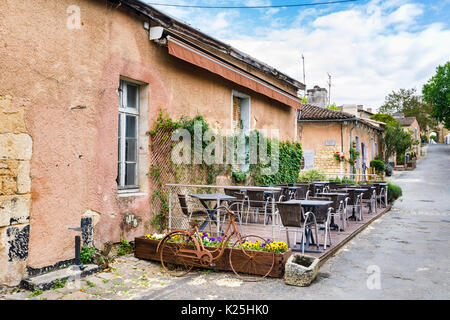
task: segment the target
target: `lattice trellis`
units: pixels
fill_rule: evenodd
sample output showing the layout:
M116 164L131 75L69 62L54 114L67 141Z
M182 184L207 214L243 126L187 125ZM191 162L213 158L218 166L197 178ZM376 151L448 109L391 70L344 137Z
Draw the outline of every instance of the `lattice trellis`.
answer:
M151 152L152 152L150 173L152 190L152 203L151 208L153 217L161 216L162 220L158 223L166 230L168 221L169 201L171 202L172 210L171 229L189 229L187 217L182 212L177 196L178 193L185 194L201 192L198 188L182 187L172 187L170 191L165 185L169 183L190 184L207 184L207 170L203 165L175 164L172 160L172 150L174 142L171 141L172 130L163 128L155 130L151 137ZM187 198L189 210L196 210L201 209L190 197ZM169 192L172 191L172 196L169 200ZM162 232L161 228L158 232Z

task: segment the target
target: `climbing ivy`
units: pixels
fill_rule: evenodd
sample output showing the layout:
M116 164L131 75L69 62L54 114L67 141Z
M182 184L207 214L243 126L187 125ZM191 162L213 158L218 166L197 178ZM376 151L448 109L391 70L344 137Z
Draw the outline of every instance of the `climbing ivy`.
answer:
M267 154L262 158L270 159L275 163L270 162L266 163L261 161L261 157L257 157L257 164L249 164L249 170L245 172L240 171L230 165L224 164L208 164L203 161L199 168L204 169L207 184L215 184L217 176L224 173L230 174L233 184L273 185L284 183L293 183L297 182L301 167L302 155L302 148L300 143L292 142L281 142L262 137L260 132L254 131L250 134L256 134L256 138L260 143L263 138L267 144ZM184 116L177 121L171 119L169 115L161 110L155 124L150 132L150 136L154 136L162 131L164 135L164 139L170 139L171 134L178 129L185 129L194 137L195 130L195 126L200 126L203 138L205 132L210 129L209 125L202 115L198 115L192 118ZM160 212L156 213L151 223L159 230L165 229L169 209L167 192L163 192L163 184L169 181L161 181L161 169L151 163L149 174L154 182L154 189L152 195L152 202L159 200L161 208ZM182 177L183 169L194 170L194 164L180 166L173 164L171 169L176 177ZM238 136L224 138L224 146L228 147L225 141L232 138L235 146L237 144ZM272 166L279 169L272 174L266 174L266 170ZM191 142L191 157L193 157L195 150L194 138ZM202 139L202 151L208 146L209 142ZM244 156L246 163L249 163L249 153L248 150ZM249 144L249 136L245 136L245 142ZM207 187L203 192L211 192ZM234 150L234 156L237 156L238 151ZM278 150L271 150L276 146L278 146ZM224 156L229 150L224 151ZM175 147L172 143L171 148ZM270 158L275 155L274 159Z

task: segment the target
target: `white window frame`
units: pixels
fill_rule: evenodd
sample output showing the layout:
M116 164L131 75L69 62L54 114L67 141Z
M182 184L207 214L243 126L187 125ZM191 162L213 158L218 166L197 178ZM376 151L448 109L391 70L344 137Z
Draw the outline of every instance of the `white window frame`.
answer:
M120 163L122 165L119 175L118 192L135 192L139 191L139 121L140 99L140 88L139 84L129 81L121 79L119 87L119 118L121 131L119 137L122 141L120 150L119 150L121 162L118 161L118 168ZM125 185L126 163L127 163L126 158L126 115L136 116L136 153L135 185ZM136 108L129 108L127 105L127 85L131 85L136 87Z
M248 135L251 130L251 120L250 122L251 116L251 97L248 95L239 92L235 90L232 90L231 99L231 110L230 108L231 114L231 127L232 131L234 130L233 121L233 98L236 97L248 101L245 101L246 105L243 107L247 108L248 116L247 122L243 129L246 129L246 134ZM241 105L241 116L242 114L242 109L243 105Z

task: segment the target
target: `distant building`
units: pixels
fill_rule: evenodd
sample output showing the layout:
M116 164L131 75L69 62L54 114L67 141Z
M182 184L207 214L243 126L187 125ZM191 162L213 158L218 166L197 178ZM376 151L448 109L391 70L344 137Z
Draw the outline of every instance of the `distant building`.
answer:
M309 103L302 105L302 109L299 113L298 122L298 128L299 142L301 142L303 147L304 161L303 169L319 169L327 173L340 174L350 173L349 150L353 143L356 144L356 149L360 154L357 159L356 170L363 174L367 173L366 169L370 166L370 161L382 152L381 139L384 129L379 123L375 123L346 112L338 111ZM341 162L333 156L337 152L343 155L346 161Z

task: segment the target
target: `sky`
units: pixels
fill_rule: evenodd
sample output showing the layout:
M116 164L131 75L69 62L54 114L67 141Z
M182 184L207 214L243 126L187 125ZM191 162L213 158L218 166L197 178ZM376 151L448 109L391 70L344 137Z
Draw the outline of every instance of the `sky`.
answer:
M303 82L302 54L305 62L305 83L308 90L317 85L329 89L329 73L331 77L330 101L333 105L356 104L376 110L383 104L386 95L401 88L416 88L419 95L423 86L435 73L436 67L450 61L450 0L361 0L337 4L319 5L296 7L253 9L203 9L159 6L153 3L213 6L261 6L329 2L328 0L143 0L158 9L238 49L296 79Z

